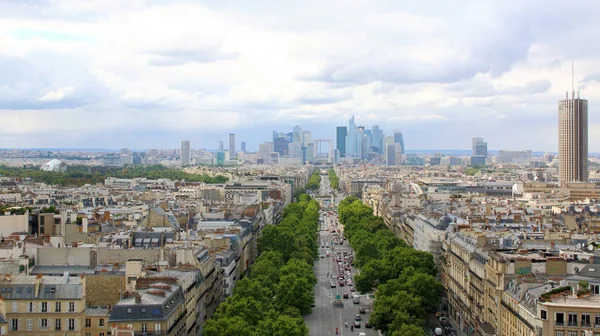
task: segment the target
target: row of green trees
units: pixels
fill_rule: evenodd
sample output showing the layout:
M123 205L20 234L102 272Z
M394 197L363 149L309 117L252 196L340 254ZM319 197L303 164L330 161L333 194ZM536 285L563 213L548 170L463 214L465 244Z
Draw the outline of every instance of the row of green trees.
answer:
M263 335L286 336L301 336L308 335L308 329L301 316L310 314L314 300L314 287L317 281L311 268L317 255L318 203L304 193L296 201L285 208L282 221L278 225L266 226L258 240L259 256L251 267L249 275L236 283L233 295L220 305L212 318L206 322L204 332L208 336L253 336Z
M328 176L330 181L331 187L331 188L335 190L339 189L339 179L333 167L331 167L328 171Z
M346 197L338 207L340 221L344 226L344 232L355 252L355 264L362 271L355 277L355 286L360 293L367 293L375 290L375 301L370 321L374 327L382 331L385 335L400 336L425 336L424 326L427 315L435 311L440 302L442 291L442 285L435 277L437 272L432 255L407 246L386 227L381 217L374 216L372 209L354 197Z
M315 169L310 177L306 188L309 190L314 190L319 189L321 180L320 171L317 169Z
M85 184L90 184L103 183L107 177L126 178L133 178L144 177L150 179L166 178L173 180L184 180L190 182L221 183L225 183L228 179L223 176L212 177L205 174L192 174L184 172L180 170L171 169L162 165L154 165L152 166L103 167L100 169L93 169L88 166L69 166L65 173L51 172L43 171L37 166L26 166L21 168L4 166L0 166L0 176L26 178L30 178L36 182L42 182L50 185L69 186L81 186Z

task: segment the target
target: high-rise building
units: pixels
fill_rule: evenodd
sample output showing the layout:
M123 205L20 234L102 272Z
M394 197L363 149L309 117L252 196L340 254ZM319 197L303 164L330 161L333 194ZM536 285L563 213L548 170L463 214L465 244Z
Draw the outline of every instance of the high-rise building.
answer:
M302 131L301 136L300 143L301 141L302 146L308 146L311 142L312 144L312 133L309 131Z
M273 151L278 153L283 156L283 155L287 154L289 141L284 137L279 137L275 139L274 144L274 149Z
M230 133L229 136L229 147L230 159L234 159L237 157L236 152L235 139L235 135L234 133Z
M224 150L224 142L221 140L220 139L218 146L218 150L219 152L223 152Z
M472 156L480 156L487 157L487 144L482 137L476 137L472 139Z
M404 145L403 136L401 131L395 131L393 136L394 138L394 143L396 143L400 145L401 154L406 154L405 151Z
M288 152L288 157L293 158L302 158L302 147L300 142L298 141L287 144L289 145L288 146L288 149L287 154Z
M358 130L353 116L349 121L349 124L347 132L346 141L346 157L354 158L358 157L360 158L361 149L360 145L362 139L359 139L358 134Z
M579 94L575 98L575 91L573 91L571 99L566 94L566 99L559 101L558 108L558 129L559 179L561 183L570 182L585 182L588 178L588 101L584 99L580 99Z
M259 144L259 150L258 152L259 156L263 161L263 163L268 164L270 163L270 155L272 151L272 143L263 143Z
M396 163L396 144L392 143L393 144L386 144L385 159L386 157L386 165L391 166L395 165Z
M343 126L338 126L336 129L336 148L339 152L340 157L345 157L346 153L346 138L348 131L347 127Z
M190 141L188 140L182 140L181 143L181 150L180 157L181 165L184 166L189 166L190 162Z
M300 126L296 125L293 129L293 138L289 141L292 142L301 142L302 130L302 129Z
M378 125L373 125L372 128L372 136L371 147L378 153L382 153L383 151L383 132Z
M487 142L485 142L483 138L479 137L472 138L472 154L470 160L470 165L475 166L482 166L486 165L487 153Z
M242 141L244 142L241 142L241 151L245 153L246 151L246 142Z

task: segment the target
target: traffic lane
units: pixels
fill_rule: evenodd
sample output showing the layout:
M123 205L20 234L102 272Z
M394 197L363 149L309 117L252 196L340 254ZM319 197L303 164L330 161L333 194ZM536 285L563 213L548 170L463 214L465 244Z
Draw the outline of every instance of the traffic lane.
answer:
M356 335L360 332L364 332L368 335L378 335L377 331L370 328L368 329L364 327L365 323L369 318L371 313L373 300L366 296L360 295L360 303L354 304L351 296L358 293L350 291L349 286L340 287L336 287L343 298L343 293L348 293L349 299L343 299L344 307L340 308L341 318L340 324L344 327L344 334L349 335ZM354 319L357 314L361 315L360 328L356 328L352 333L350 330L350 326L354 323ZM352 250L348 245L338 245L335 250L343 253L345 251L351 252ZM360 314L360 308L365 308L365 314ZM352 268L352 274L353 276L357 273L354 268ZM348 322L348 327L345 327L344 322Z

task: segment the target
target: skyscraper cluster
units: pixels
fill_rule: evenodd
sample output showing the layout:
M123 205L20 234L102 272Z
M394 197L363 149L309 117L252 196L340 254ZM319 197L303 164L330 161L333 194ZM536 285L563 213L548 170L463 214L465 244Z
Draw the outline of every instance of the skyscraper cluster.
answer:
M284 132L272 131L272 141L259 144L259 158L264 163L280 163L280 160L287 160L291 162L297 162L301 163L313 161L315 154L315 145L312 136L312 132L303 129L297 125L293 127L292 132Z
M401 131L395 131L392 136L386 137L382 129L377 125L373 125L370 130L364 126L356 124L354 116L349 121L348 126L338 126L336 129L336 149L340 158L345 158L351 160L373 160L377 161L379 159L389 165L400 164L403 153L405 155L403 137Z

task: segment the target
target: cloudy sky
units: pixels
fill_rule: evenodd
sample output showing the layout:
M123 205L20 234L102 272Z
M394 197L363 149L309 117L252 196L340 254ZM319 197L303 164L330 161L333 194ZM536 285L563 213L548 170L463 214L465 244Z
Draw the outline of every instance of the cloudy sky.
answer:
M575 62L575 84L590 102L590 151L600 152L600 118L596 112L600 101L599 2L540 0L525 1L325 0L205 0L4 0L0 4L0 147L127 148L175 148L181 139L191 139L193 148L216 148L219 140L226 140L230 131L247 142L250 151L271 137L271 130L288 131L296 124L313 131L313 138L334 138L335 126L347 124L348 117L355 114L357 123L370 127L376 123L389 133L402 129L407 149L469 149L472 137L485 136L490 149L525 149L557 151L557 103L571 87L571 61Z

